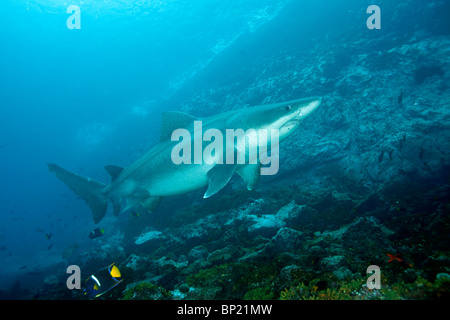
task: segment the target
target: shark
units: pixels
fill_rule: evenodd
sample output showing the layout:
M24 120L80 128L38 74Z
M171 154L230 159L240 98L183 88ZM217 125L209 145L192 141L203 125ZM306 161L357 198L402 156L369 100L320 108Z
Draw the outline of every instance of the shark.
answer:
M290 101L267 104L237 109L202 118L198 118L182 112L172 111L162 113L160 141L132 163L125 168L114 165L108 165L104 168L112 178L109 184L71 172L53 163L48 163L48 168L90 207L95 225L100 222L108 210L108 205L112 204L114 215L142 205L149 213L155 210L163 197L178 195L206 187L204 198L213 196L226 186L235 173L242 177L249 191L254 189L262 174L274 174L263 172L272 159L268 155L277 156L278 145L295 131L303 120L313 113L321 103L321 97L310 97ZM189 154L193 149L195 154Z

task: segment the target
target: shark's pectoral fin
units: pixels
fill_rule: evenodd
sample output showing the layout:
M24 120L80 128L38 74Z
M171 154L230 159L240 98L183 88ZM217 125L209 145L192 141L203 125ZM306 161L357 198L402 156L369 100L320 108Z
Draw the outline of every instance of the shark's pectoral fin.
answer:
M194 121L199 119L192 116L182 112L172 111L162 113L160 136L160 142L166 141L171 139L172 132L177 129L182 128L186 128L191 125Z
M234 173L235 169L236 169L236 165L226 164L219 165L215 165L212 169L208 171L207 175L209 182L208 187L204 195L204 198L207 198L213 195L222 189L229 181Z
M141 204L147 199L151 197L149 192L143 189L139 189L134 191L133 194L125 198L126 205L123 211L126 211L136 207Z
M255 164L248 164L239 166L237 170L236 171L242 178L247 184L247 189L252 191L258 182L260 177L260 170L261 166L259 162Z
M152 212L153 210L157 208L160 203L162 198L160 197L149 197L140 203L148 212Z

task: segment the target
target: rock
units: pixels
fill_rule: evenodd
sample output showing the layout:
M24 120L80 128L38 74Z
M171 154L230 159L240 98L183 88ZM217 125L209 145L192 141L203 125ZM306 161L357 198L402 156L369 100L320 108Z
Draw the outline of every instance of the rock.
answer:
M235 246L227 246L227 247L220 249L217 250L213 252L209 255L207 259L208 263L213 264L219 264L230 261L236 254L238 250Z
M242 262L245 261L250 261L254 262L264 260L271 257L285 253L291 254L303 246L300 246L301 242L305 240L305 236L303 232L292 229L287 227L282 227L284 228L279 229L276 235L266 244L259 250L255 251L251 251L239 258L238 261Z
M312 222L311 221L317 216L318 211L315 209L307 205L300 205L293 209L286 220L286 225L292 227L294 227L300 225L305 225Z
M255 262L263 260L266 258L264 247L263 249L256 251L251 251L246 254L245 254L238 259L238 262Z
M207 229L200 225L196 225L192 224L181 230L181 236L184 241L189 245L198 245L207 241L208 237L208 233Z
M301 272L302 269L299 266L295 265L290 265L281 269L279 274L280 280L288 285L292 285L295 282L293 278L293 273L300 272Z
M438 262L445 266L450 266L450 259L449 257L444 255L441 255L437 257L436 260Z
M304 206L300 206L296 204L295 200L292 200L292 201L278 210L276 214L279 220L284 221L295 218L298 214L299 209L300 209Z
M327 243L327 253L332 256L347 255L350 250L353 256L358 256L361 261L375 259L384 259L386 251L393 251L389 237L393 232L387 228L374 217L362 217L357 219L353 222L338 229L331 231L324 231L312 241L315 246L320 243L323 248Z
M248 228L248 235L253 238L259 236L265 237L266 238L270 238L274 236L279 229L285 225L284 221L280 220L276 215L263 215L260 217L255 217L254 219L255 223Z
M346 266L347 264L345 256L339 255L335 255L337 256L333 256L327 257L321 260L321 266L324 271L335 271L340 268Z
M58 279L57 275L47 275L43 281L44 285L52 286L56 286L58 285L60 280Z
M145 253L152 252L164 245L166 242L167 244L168 237L161 232L153 229L149 227L147 227L134 242L136 246L136 251L141 253Z
M155 273L163 273L167 271L165 270L169 270L171 271L180 269L185 267L188 265L188 261L180 262L176 262L166 257L161 257L160 259L152 261L152 266L153 265L155 269Z
M181 263L188 262L188 258L184 255L180 255L178 259L178 263Z
M189 263L191 263L200 260L204 260L208 257L209 253L207 248L203 246L196 246L190 250L188 257L187 256Z
M185 294L189 292L190 291L190 287L186 284L181 284L178 289L179 289L180 292Z
M177 277L179 273L178 270L174 270L166 273L159 277L158 276L157 282L156 280L157 285L161 286L161 287L170 289L173 288L177 281Z
M147 227L136 240L135 243L137 245L141 245L147 242L153 242L151 241L159 242L163 237L162 232L154 230L146 230L148 229Z
M266 248L271 248L274 252L279 253L291 251L299 247L300 242L305 239L303 232L299 231L287 227L283 227L285 228L280 229L267 245Z
M351 278L353 274L352 273L347 267L342 267L334 271L333 272L333 273L339 281L340 280L345 280Z
M296 204L295 200L292 200L291 202L281 208L274 214L259 215L255 214L249 214L243 218L246 219L254 223L248 227L248 233L250 237L262 236L263 237L270 238L274 236L280 228L282 228L286 226L295 224L302 210L305 206L300 206Z
M223 287L219 285L215 286L200 288L194 288L196 287L191 288L189 292L185 295L185 300L215 300L220 299L220 295L223 290Z
M439 280L441 280L450 281L450 275L447 273L440 273L436 275L436 279Z
M316 246L312 246L308 249L308 253L313 256L320 256L325 254L326 253L324 249L322 247L315 245Z
M271 256L278 255L283 253L287 253L292 254L296 249L301 248L300 244L303 239L304 241L304 235L302 232L286 227L280 229L277 233L263 248L260 253L263 256Z
M170 291L173 301L174 300L184 300L186 296L186 293L183 293L180 289L176 289L172 291Z
M142 272L148 269L151 262L151 259L146 257L142 257L135 254L131 254L127 260L126 265L126 267L131 269L136 272Z
M143 280L145 281L140 281L128 284L123 292L124 298L126 300L167 300L172 299L170 292L166 291L163 287L155 284L147 280Z
M403 281L406 283L412 283L417 279L418 275L414 269L410 268L408 269L406 269L403 273Z

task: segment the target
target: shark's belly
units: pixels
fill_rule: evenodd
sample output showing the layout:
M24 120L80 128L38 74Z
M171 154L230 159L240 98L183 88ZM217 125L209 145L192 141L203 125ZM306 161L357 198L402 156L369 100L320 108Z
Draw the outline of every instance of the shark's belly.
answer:
M205 187L208 183L207 174L208 169L201 165L182 165L177 166L177 170L172 170L169 172L163 173L153 178L148 189L147 189L152 196L165 196L181 194Z
M119 198L128 198L132 197L136 198L149 196L160 197L181 194L205 187L208 183L207 172L211 169L212 165L202 164L182 164L176 165L171 158L171 153L174 143L169 142L158 145L136 161L126 169L120 179L113 184L107 192Z
M154 171L151 177L144 183L143 187L149 192L151 196L167 196L181 194L202 188L208 185L207 173L211 166L206 165L184 164L176 165L172 163L168 165L172 168L166 168L163 170Z

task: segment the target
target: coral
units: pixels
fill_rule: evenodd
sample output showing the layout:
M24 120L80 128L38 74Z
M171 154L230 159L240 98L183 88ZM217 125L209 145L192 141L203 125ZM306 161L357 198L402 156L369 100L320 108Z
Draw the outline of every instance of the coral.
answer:
M402 281L398 281L391 286L384 288L382 287L381 291L384 296L383 298L389 300L410 299L417 300L440 299L445 299L450 297L450 279L445 277L443 278L438 278L433 282L425 279L419 276L413 283L406 283Z
M280 299L283 300L350 300L355 299L357 290L361 288L362 282L357 280L353 280L348 282L344 282L335 287L329 287L325 289L321 289L321 279L315 279L307 285L303 283L291 288L283 290L280 294Z
M126 290L123 292L123 296L122 300L167 300L171 299L171 294L163 288L154 284L147 282L143 281L135 285L128 286Z
M201 270L198 273L187 276L186 283L191 286L196 287L201 293L195 297L200 298L210 298L211 291L214 290L214 299L229 299L246 297L244 299L271 299L278 298L278 291L274 289L278 280L278 271L282 262L276 259L274 261L262 264L252 263L228 263Z
M298 285L283 290L280 294L280 300L392 300L445 299L449 297L450 281L449 277L443 276L438 278L433 282L427 280L419 276L413 283L406 283L402 281L398 281L390 286L384 282L380 290L370 290L365 283L365 279L353 280L338 283L321 290L319 285L321 281L320 278L315 279L308 284L303 282Z
M247 292L244 296L244 300L271 300L274 298L274 294L270 289L262 287L252 289Z

